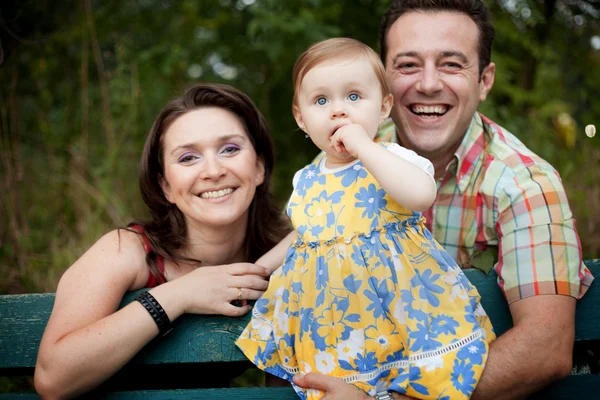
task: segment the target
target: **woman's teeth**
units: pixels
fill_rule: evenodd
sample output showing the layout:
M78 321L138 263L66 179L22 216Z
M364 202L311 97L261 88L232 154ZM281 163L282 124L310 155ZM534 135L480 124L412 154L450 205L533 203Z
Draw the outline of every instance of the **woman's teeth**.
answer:
M235 190L232 188L229 188L225 189L221 189L223 190L205 192L201 193L200 197L204 199L213 199L223 197L233 192Z

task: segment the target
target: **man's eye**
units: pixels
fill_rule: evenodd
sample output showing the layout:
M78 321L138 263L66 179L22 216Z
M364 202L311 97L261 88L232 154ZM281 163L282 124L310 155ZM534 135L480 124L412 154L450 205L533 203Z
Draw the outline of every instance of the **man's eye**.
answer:
M398 68L401 69L409 69L417 67L415 63L400 63L402 64L398 64Z
M360 97L359 95L355 93L352 93L348 95L348 98L349 100L355 102L353 101L357 101L361 98Z
M323 105L327 104L328 100L324 97L319 97L318 99L317 97L316 103L319 105Z
M457 63L451 62L447 62L443 65L446 67L457 69L457 68L461 68L461 65Z

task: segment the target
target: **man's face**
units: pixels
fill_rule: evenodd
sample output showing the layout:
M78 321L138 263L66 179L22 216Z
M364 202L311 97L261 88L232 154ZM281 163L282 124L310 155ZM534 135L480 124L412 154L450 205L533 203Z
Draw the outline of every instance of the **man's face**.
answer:
M462 140L480 101L484 101L493 84L495 67L492 63L485 68L480 81L479 76L478 43L480 33L474 21L466 14L449 12L411 12L401 16L391 27L387 35L388 50L385 65L394 98L394 105L391 114L397 128L397 133L402 144L433 161L455 150Z

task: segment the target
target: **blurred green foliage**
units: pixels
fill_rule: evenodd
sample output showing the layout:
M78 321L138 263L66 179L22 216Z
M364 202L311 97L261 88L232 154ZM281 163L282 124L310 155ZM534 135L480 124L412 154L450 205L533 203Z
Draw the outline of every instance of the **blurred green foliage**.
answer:
M137 185L138 164L144 138L160 108L187 85L199 81L226 82L248 93L268 118L276 141L277 157L274 181L278 199L283 203L290 192L292 174L318 152L297 128L291 114L291 70L296 57L312 42L335 36L353 37L377 48L378 25L390 0L102 0L61 1L5 0L0 7L0 192L2 208L0 216L0 292L53 291L62 272L107 230L145 216ZM528 146L555 165L563 178L578 224L586 258L600 257L600 200L600 139L584 137L586 124L600 125L600 3L596 0L486 0L493 13L497 36L492 58L497 65L496 84L481 111L519 136Z

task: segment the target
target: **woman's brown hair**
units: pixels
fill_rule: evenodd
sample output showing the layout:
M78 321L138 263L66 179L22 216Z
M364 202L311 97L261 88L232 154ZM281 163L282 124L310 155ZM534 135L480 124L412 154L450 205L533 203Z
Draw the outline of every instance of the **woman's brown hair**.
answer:
M216 107L228 110L238 116L245 126L248 135L259 159L263 159L265 172L263 184L257 187L256 193L249 209L249 215L244 246L246 261L253 262L279 242L287 233L286 224L270 190L270 180L274 163L274 144L264 117L248 96L236 89L227 85L217 84L199 84L189 88L183 95L175 99L165 106L156 119L147 137L141 160L140 185L143 200L150 212L151 221L129 224L141 226L152 250L147 254L147 260L151 273L160 281L164 281L164 275L157 266L155 257L160 256L175 261L194 261L181 256L178 252L186 244L187 228L183 213L166 199L160 184L161 178L164 174L163 155L163 136L173 122L181 116L191 111L207 107Z

